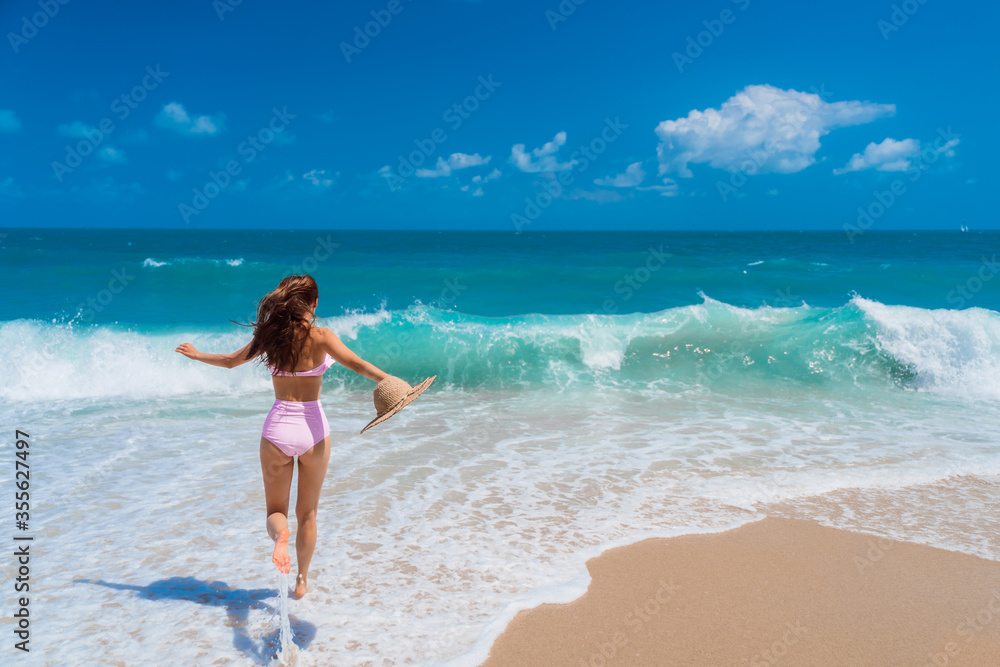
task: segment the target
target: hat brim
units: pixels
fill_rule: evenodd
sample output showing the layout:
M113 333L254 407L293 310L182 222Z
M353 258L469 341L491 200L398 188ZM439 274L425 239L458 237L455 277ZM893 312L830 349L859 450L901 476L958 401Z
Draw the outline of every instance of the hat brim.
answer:
M378 416L374 419L359 432L362 433L374 426L388 419L397 413L421 394L429 387L436 377L436 375L427 378L422 382L412 387L408 393L394 405L383 414Z

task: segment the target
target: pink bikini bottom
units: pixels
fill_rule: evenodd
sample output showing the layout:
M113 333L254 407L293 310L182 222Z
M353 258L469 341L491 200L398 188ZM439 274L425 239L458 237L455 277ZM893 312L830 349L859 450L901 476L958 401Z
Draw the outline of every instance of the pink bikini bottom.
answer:
M302 455L330 434L328 421L319 400L301 402L276 400L265 420L262 435L288 456Z

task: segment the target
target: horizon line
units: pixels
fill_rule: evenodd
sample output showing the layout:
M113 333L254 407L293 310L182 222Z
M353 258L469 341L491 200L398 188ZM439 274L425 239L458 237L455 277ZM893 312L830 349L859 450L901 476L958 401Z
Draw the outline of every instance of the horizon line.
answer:
M674 228L670 229L656 228L599 228L595 229L579 228L537 229L514 230L501 228L410 228L388 227L309 227L298 228L278 227L161 227L155 226L133 227L102 226L94 227L56 226L34 226L28 227L0 226L0 230L23 231L31 230L122 231L272 231L306 232L311 231L423 232L502 232L516 235L523 234L575 232L741 232L842 233L844 229L832 229L728 228L709 229L701 228ZM992 231L1000 231L1000 226L973 229L949 227L906 228L892 229L867 229L865 233L951 232L964 233Z

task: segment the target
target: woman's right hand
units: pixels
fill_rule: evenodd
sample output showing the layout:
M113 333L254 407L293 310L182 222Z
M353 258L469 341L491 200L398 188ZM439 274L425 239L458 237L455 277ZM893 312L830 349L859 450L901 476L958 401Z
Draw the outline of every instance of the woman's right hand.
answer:
M190 343L183 343L177 347L175 351L189 358L197 360L198 350Z

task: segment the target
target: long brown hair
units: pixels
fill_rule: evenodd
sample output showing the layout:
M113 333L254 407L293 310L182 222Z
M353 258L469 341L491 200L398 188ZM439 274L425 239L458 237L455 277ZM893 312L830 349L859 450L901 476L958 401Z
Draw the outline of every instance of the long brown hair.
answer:
M303 342L308 336L312 324L305 319L318 297L318 288L314 279L307 274L289 276L282 279L277 288L264 296L258 304L256 321L250 324L255 331L247 353L248 358L260 358L271 367L294 370L298 362Z

